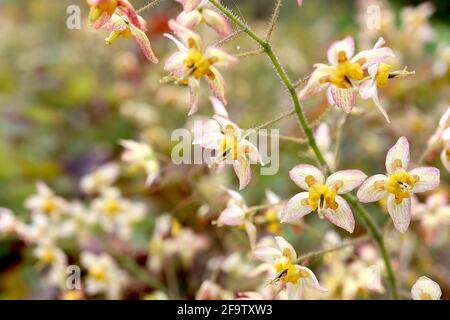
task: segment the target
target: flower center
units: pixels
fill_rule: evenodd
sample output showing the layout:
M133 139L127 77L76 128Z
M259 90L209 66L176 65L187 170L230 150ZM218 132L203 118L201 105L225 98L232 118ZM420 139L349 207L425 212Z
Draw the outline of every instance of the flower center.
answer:
M49 248L45 248L42 253L41 258L40 258L43 263L48 265L52 264L55 260L55 256L53 250Z
M392 68L393 67L388 64L384 63L380 63L376 76L377 85L380 87L384 87L387 86L389 77L389 72Z
M57 208L56 202L52 200L54 199L48 198L43 201L41 209L44 213L49 214L51 214L55 212Z
M189 71L189 75L194 76L197 80L204 76L206 76L213 81L215 79L215 75L210 69L211 66L219 60L213 57L205 58L197 46L193 39L189 39L188 42L189 49L188 54L185 60L184 59L184 64L185 68Z
M335 200L336 193L342 185L342 181L338 181L333 187L318 183L312 176L307 176L305 180L309 187L309 191L308 204L313 210L322 209L331 209L335 210L338 208L338 204Z
M432 298L430 294L425 292L422 292L420 296L421 296L421 300L432 300Z
M285 256L276 259L274 265L273 265L278 275L278 279L282 279L286 283L291 283L295 284L302 278L308 278L309 274L303 270L299 270L296 265L292 263L292 260Z
M104 267L97 265L90 268L89 273L89 275L93 277L96 281L102 281L106 280L106 272Z
M109 216L115 216L120 211L121 207L117 200L113 199L108 199L105 203L103 207L103 211Z
M345 51L340 51L338 54L338 64L332 74L328 76L321 78L319 82L324 83L329 82L336 86L336 87L345 89L352 86L351 80L359 80L363 79L364 73L362 69L362 65L367 61L364 58L359 60L355 63L350 62L347 57Z
M397 203L401 203L402 199L407 198L411 196L410 192L414 186L419 180L419 177L416 175L411 175L403 169L398 169L394 174L390 175L386 181L384 188L385 190L394 195Z
M227 159L238 160L238 139L236 136L234 128L230 125L226 127L224 137L220 143L219 147L219 151L222 158Z

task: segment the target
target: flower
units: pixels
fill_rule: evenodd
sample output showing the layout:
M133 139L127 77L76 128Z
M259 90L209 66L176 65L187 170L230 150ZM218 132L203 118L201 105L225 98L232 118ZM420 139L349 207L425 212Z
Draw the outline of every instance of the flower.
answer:
M386 158L386 165L387 175L379 174L369 177L361 186L357 193L358 199L364 203L377 201L383 198L387 197L387 208L396 229L402 233L406 232L410 223L411 213L411 198L412 194L428 191L436 188L439 184L440 176L439 169L432 167L421 167L408 171L407 170L410 158L409 145L408 141L405 137L401 137L393 147L388 152Z
M231 300L235 297L233 293L229 291L224 289L216 283L212 281L208 280L206 280L202 282L202 283L196 294L195 299L198 300Z
M414 300L440 300L440 298L442 293L439 284L425 276L422 276L416 281L411 289L411 295Z
M90 24L92 24L96 29L100 28L106 24L112 17L115 11L119 8L127 17L131 22L137 26L139 26L138 18L134 8L127 0L87 0L88 5L90 6L90 10L88 19Z
M359 85L364 79L364 71L374 65L379 64L386 59L395 55L389 47L381 47L384 42L381 37L374 48L369 50L364 50L354 55L354 39L349 36L342 40L334 42L328 50L327 55L329 64L325 64L319 63L314 65L315 69L309 78L308 82L304 88L299 92L299 98L302 100L306 99L325 89L328 89L328 95L333 102L346 113L350 113L355 104L356 95Z
M18 222L13 212L9 209L0 207L0 236L9 235L15 233L17 228L17 224Z
M36 185L37 190L37 194L31 196L25 200L25 205L26 209L30 210L32 214L41 214L48 217L54 218L58 218L60 214L65 212L67 208L67 202L63 198L56 196L52 190L43 182L37 182Z
M82 265L87 269L88 273L85 282L85 287L87 294L94 295L101 293L105 293L108 299L119 299L123 287L127 279L127 275L118 267L116 263L108 254L104 253L98 255L85 251L81 253L80 258Z
M222 36L226 36L230 34L232 30L230 26L225 17L214 10L212 10L212 5L206 0L195 1L197 3L191 3L194 1L187 0L178 0L178 2L182 3L185 9L182 13L181 12L175 20L185 27L191 29L196 26L203 22L215 30L218 34Z
M329 125L325 123L321 123L317 128L314 133L314 135L316 142L326 161L331 170L333 170L335 166L335 155L334 153L331 149L331 138Z
M282 237L275 237L276 246L259 246L253 251L256 258L265 262L271 263L277 274L277 275L273 282L279 282L284 286L285 284L288 294L288 299L302 299L305 288L308 287L323 292L327 291L326 289L321 287L315 275L310 269L297 264L297 255L293 247Z
M251 180L252 173L249 165L258 163L263 164L261 156L256 146L245 138L247 135L234 123L222 116L216 115L212 119L206 122L200 131L195 132L193 144L197 144L207 149L215 150L215 157L211 158L213 165L219 165L227 163L231 163L239 180L240 190L246 187Z
M106 44L110 45L120 37L127 38L135 37L134 38L140 47L143 53L148 60L153 63L157 63L158 60L152 50L151 44L147 37L145 33L147 31L146 22L142 17L138 15L136 23L131 22L129 16L125 14L120 10L112 15L108 22L101 27L111 32L109 36L105 40Z
M354 229L355 223L351 209L348 204L340 195L351 191L362 183L367 176L359 170L346 170L335 172L326 179L320 170L312 165L304 164L300 164L290 170L289 174L291 179L301 188L308 191L299 193L292 197L285 206L282 213L282 222L291 222L296 221L312 211L317 211L320 218L326 217L332 223L346 230L351 233Z
M142 169L146 172L147 176L146 184L149 185L153 184L156 179L159 175L160 168L159 163L153 150L149 145L131 140L120 140L119 143L125 149L122 155L122 161L129 164L132 171Z
M450 105L440 119L439 124L437 129L428 142L428 149L433 150L442 148L440 156L442 162L445 168L450 172Z
M206 78L213 95L225 105L227 104L225 96L225 83L223 77L216 67L229 67L238 60L236 58L215 47L209 47L205 49L200 37L195 33L174 20L169 20L169 26L181 41L169 34L164 35L176 43L179 51L170 56L165 64L165 70L170 72L169 77L175 80L176 83L187 84L190 89L190 108L189 115L194 114L198 108L198 102L201 78Z
M120 173L120 169L117 163L108 163L103 165L86 175L82 177L80 183L80 187L83 192L90 194L98 192L107 187L111 186L118 177Z

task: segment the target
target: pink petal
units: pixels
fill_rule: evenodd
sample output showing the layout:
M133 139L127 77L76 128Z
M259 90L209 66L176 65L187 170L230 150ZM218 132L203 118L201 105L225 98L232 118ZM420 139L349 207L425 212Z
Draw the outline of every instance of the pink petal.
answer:
M209 98L213 106L215 116L216 114L225 118L228 118L228 113L224 105L220 100L215 97L211 97Z
M338 107L342 110L347 113L350 113L355 105L356 95L351 89L344 89L336 87L332 85L333 86L330 86L331 93L333 100L337 107Z
M302 217L312 212L312 208L308 205L302 205L302 200L307 200L309 196L309 192L302 192L297 194L288 201L285 205L281 214L281 223L287 223L298 222Z
M322 292L327 292L328 290L320 285L318 280L314 273L309 268L301 266L298 266L298 269L304 271L306 271L309 275L309 277L307 278L303 278L302 281L305 281L305 284L310 287L318 290Z
M314 64L315 69L309 77L307 83L298 94L300 100L305 100L315 95L329 86L329 83L321 83L320 80L324 77L328 76L334 71L334 67L329 66L324 64Z
M325 216L329 221L337 226L342 228L351 233L354 231L355 223L353 215L350 207L346 201L342 197L337 195L335 199L339 207L335 210L328 209L324 211Z
M326 185L333 187L337 183L343 182L343 184L338 190L338 194L342 194L347 193L351 191L363 183L363 182L368 176L359 170L343 170L334 173L328 177L326 181Z
M389 195L387 201L387 207L395 228L401 233L405 233L410 223L411 215L411 202L410 198L404 198L400 204L395 203L395 195Z
M200 81L192 77L189 78L190 99L190 109L188 115L189 116L197 112L198 108L199 95L200 87Z
M297 255L295 250L291 244L286 240L283 237L277 236L276 235L275 240L277 245L280 251L281 252L282 252L284 256L286 256L291 260L289 261L293 262L297 259Z
M237 226L243 225L245 220L245 212L239 207L235 205L232 205L224 210L220 215L217 221L218 223L222 225Z
M400 160L403 169L407 169L410 160L409 143L405 136L401 136L393 147L389 150L387 154L385 163L388 174L393 174L398 168L395 167L396 160Z
M196 26L200 24L202 20L202 15L197 11L193 11L189 12L182 12L177 16L176 21L182 25L186 27L191 29Z
M163 69L171 73L179 78L182 78L184 74L184 61L186 58L186 52L176 52L170 56L166 61Z
M303 189L308 191L309 187L305 180L307 176L311 176L315 179L317 183L324 184L325 178L321 170L314 166L307 164L299 164L289 171L289 175L292 181L298 185L298 186Z
M144 32L133 25L130 24L129 26L132 34L140 47L143 53L148 60L153 63L157 63L158 61L157 57L155 55L152 50L150 42L148 38Z
M357 196L360 201L364 203L379 201L389 194L383 189L376 188L374 184L379 181L384 182L386 181L387 177L381 174L377 174L366 179L357 192Z
M274 260L282 256L282 254L278 249L271 247L265 246L263 247L257 247L253 252L254 256L258 259L265 262L272 263L274 262Z
M201 4L202 0L175 0L178 2L182 4L185 12L187 12L191 11L195 9Z
M251 250L253 251L255 247L256 243L257 233L256 226L250 222L249 221L245 221L245 228L250 244Z
M211 27L220 35L224 37L228 36L231 33L232 29L227 20L224 16L213 10L208 9L204 9L202 13L204 19L207 24Z
M414 169L409 172L410 175L415 175L419 176L419 180L414 186L412 190L413 193L418 193L427 191L435 189L439 185L440 177L440 173L439 169L432 167L420 167Z
M346 57L349 59L353 56L355 47L353 38L351 36L347 36L346 38L340 41L335 41L330 47L327 52L327 54L328 60L331 65L337 65L338 63L338 56L339 52L343 51L346 53Z
M176 21L172 19L168 22L169 27L174 33L183 43L186 46L188 46L188 42L190 38L191 39L195 42L198 49L202 51L203 49L203 43L199 35L194 32L188 28L182 25Z
M214 75L215 76L213 80L207 78L207 81L210 89L213 95L218 99L225 105L227 104L227 101L225 97L225 82L222 76L215 67L210 67L210 69Z
M142 21L138 18L141 18L137 15L135 10L131 3L125 0L121 0L119 5L120 7L120 11L124 13L132 24L137 27L145 30L145 26L142 25Z
M302 6L303 2L303 0L297 0L297 2L298 6Z
M394 53L393 53L392 49L391 49L387 47L383 47L381 48L366 50L364 50L355 55L351 60L352 62L356 62L361 59L365 59L366 61L362 66L363 69L369 68L369 67L380 63L390 57L395 57Z
M238 176L239 182L239 190L241 190L245 188L250 182L252 177L252 173L249 162L248 161L245 157L241 157L238 161L234 161L233 163L233 167L237 176Z

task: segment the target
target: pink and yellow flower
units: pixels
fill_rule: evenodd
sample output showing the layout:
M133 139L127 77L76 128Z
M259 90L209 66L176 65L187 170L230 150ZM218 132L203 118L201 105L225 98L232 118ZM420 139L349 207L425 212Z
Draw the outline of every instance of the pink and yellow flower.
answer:
M409 143L405 137L401 137L393 147L388 152L386 158L386 165L387 175L379 174L369 177L361 186L357 194L359 200L364 203L378 201L387 197L387 208L396 229L402 233L406 232L410 223L411 215L411 196L415 193L425 192L434 189L439 185L440 176L439 169L432 167L420 167L407 171L410 160Z
M94 27L98 29L105 25L112 17L118 8L125 14L130 22L137 26L141 25L138 20L138 17L132 4L126 0L87 0L90 10L88 19L90 24L93 24Z
M314 166L306 164L300 164L293 168L289 173L291 179L301 188L308 191L299 193L292 197L285 206L282 213L282 222L293 222L297 221L306 215L314 211L318 213L320 218L326 217L332 223L352 233L355 226L354 218L350 207L346 201L340 195L350 192L361 184L367 176L361 170L346 170L335 172L326 179L322 172Z
M197 112L200 87L200 79L205 78L214 96L218 99L225 105L227 104L225 96L225 82L223 77L216 67L230 67L236 60L236 58L215 47L209 47L205 49L200 36L174 20L170 20L168 24L181 41L166 33L165 36L174 41L177 46L179 51L170 56L166 62L165 66L165 70L170 72L170 77L174 79L176 83L187 84L190 89L190 107L189 116Z

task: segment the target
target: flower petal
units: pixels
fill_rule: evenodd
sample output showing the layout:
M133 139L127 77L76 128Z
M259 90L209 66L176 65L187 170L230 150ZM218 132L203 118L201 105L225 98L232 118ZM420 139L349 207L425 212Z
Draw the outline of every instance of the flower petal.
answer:
M429 278L425 276L422 276L416 281L411 289L411 294L414 300L439 300L442 294L439 284Z
M383 189L377 188L375 185L376 182L385 182L387 178L386 176L381 174L377 174L366 179L360 187L357 193L358 200L364 203L379 201L383 198L389 194Z
M228 36L231 33L232 29L228 22L225 18L224 16L213 10L209 9L204 9L202 13L205 21L208 25L212 28L220 35L224 37Z
M335 41L330 47L327 52L327 55L329 63L333 65L337 65L338 63L338 56L339 52L343 51L346 53L346 57L349 59L353 56L355 47L354 43L354 39L350 36L348 36L344 39L339 41Z
M210 67L210 71L214 74L214 79L207 78L207 81L210 89L213 95L218 99L226 106L227 102L225 95L225 82L223 77L219 71L215 68L214 67Z
M344 170L333 173L329 176L326 181L326 185L333 188L337 184L343 184L338 190L338 194L342 194L347 193L351 191L362 184L367 177L368 176L359 170Z
M234 161L233 163L233 167L235 172L238 177L239 181L239 190L241 190L245 188L250 182L251 181L252 173L249 162L245 157L241 157L238 161Z
M272 247L266 246L260 246L262 247L257 247L253 252L254 256L258 259L265 262L272 263L276 260L275 259L279 258L283 254L277 249Z
M202 14L196 10L195 11L187 12L182 12L177 16L176 21L182 25L186 27L191 29L196 26L200 24L202 20Z
M440 173L439 169L432 167L420 167L414 169L409 172L410 175L416 175L419 177L419 181L415 183L415 184L412 190L413 193L425 192L436 188L439 184L440 178Z
M331 96L335 105L345 112L350 113L355 105L356 98L356 94L350 89L344 89L336 87L332 85L330 88Z
M298 269L307 273L310 276L307 278L302 278L301 281L304 281L306 285L310 287L318 290L322 292L327 292L328 290L320 285L318 280L314 273L309 268L301 266L298 266Z
M350 207L346 201L342 197L337 195L335 199L339 207L335 210L329 209L324 210L324 215L329 221L337 226L342 228L351 233L354 231L355 221Z
M196 79L192 77L189 78L190 99L190 109L188 115L189 116L197 112L199 99L200 84L199 80Z
M410 198L401 199L403 201L399 204L397 204L394 195L389 195L387 201L387 207L395 228L401 233L405 233L409 226L411 217L411 202Z
M302 299L304 290L304 285L302 281L300 279L298 282L294 284L290 282L289 281L286 285L287 295L287 299L290 300L297 300Z
M288 257L289 258L291 262L295 262L296 258L297 260L297 255L295 250L291 244L286 240L283 237L277 236L276 235L275 240L277 245L280 251L283 255Z
M302 192L297 194L288 201L284 207L281 216L281 223L287 223L298 222L302 217L312 212L312 208L308 205L302 205L302 201L308 199L309 193L307 192Z
M228 113L224 105L220 100L215 97L212 96L209 98L212 104L214 110L214 114L217 115L221 116L225 118L228 118Z
M195 9L201 4L202 0L175 0L178 2L182 4L183 6L184 11L187 12L191 11Z
M321 79L331 74L336 68L323 64L315 64L314 66L315 70L311 74L308 79L307 83L298 94L300 100L305 100L315 95L329 86L329 83L321 83Z
M256 243L257 233L256 226L252 223L248 221L245 221L244 225L250 244L251 251L252 250L254 250Z
M150 42L147 36L144 31L143 31L132 24L129 25L132 34L134 38L140 47L144 55L149 61L153 63L157 63L158 59L157 58L153 52Z
M315 179L317 183L324 184L325 178L321 170L314 166L307 164L299 164L289 171L289 175L292 181L298 185L298 186L303 189L308 191L309 187L305 180L307 176L311 176Z
M450 171L450 159L449 155L450 153L449 148L450 150L450 144L444 148L443 149L440 155L441 160L444 166L449 173Z
M396 160L400 160L401 164L401 168L407 169L410 160L409 143L405 136L401 136L398 140L394 146L389 150L387 154L385 163L388 174L392 174L399 168L396 166L398 161Z
M236 205L233 205L223 210L219 217L217 221L219 225L239 226L244 224L245 218L245 214L244 210Z

